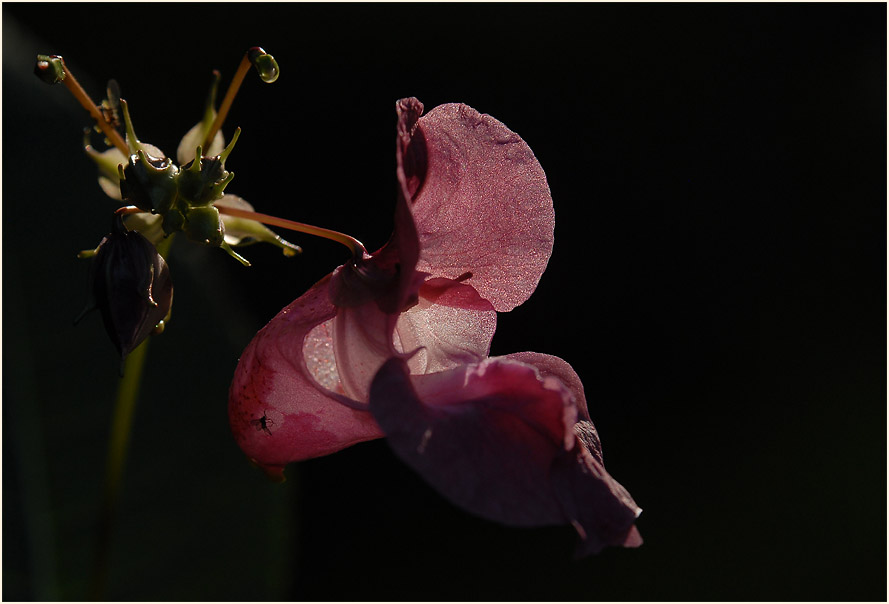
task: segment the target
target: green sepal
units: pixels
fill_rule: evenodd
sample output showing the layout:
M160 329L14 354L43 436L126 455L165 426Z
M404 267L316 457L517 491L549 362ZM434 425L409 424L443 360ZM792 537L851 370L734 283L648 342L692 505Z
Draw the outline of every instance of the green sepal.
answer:
M220 246L220 248L227 252L231 256L237 260L243 265L247 267L251 267L251 263L245 258L236 252L234 250L230 245L223 241L223 242Z

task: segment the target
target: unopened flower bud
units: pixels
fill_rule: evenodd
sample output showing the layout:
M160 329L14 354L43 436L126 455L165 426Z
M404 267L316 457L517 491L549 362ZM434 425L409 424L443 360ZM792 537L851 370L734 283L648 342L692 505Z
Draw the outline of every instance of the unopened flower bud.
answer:
M100 244L92 261L91 272L91 287L96 307L100 310L107 333L123 358L151 334L155 327L168 316L172 304L173 286L168 266L152 244L137 231L127 231L119 214L115 214L111 233L106 236Z
M181 170L178 178L179 195L186 204L191 207L206 206L221 198L225 188L235 175L225 170L223 162L220 157L215 157L198 157Z

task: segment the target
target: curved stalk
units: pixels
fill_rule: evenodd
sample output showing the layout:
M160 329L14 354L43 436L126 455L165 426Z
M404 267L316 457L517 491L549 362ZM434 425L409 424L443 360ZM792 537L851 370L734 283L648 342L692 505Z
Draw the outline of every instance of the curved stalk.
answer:
M226 206L217 205L216 207L221 214L225 214L291 230L330 239L348 247L356 258L360 258L367 254L366 250L362 243L356 239L343 233L269 215Z

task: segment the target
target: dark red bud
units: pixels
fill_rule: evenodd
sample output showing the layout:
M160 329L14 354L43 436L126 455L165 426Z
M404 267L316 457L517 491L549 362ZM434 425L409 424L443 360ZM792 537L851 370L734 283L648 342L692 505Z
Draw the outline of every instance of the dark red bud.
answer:
M157 324L167 317L172 304L173 286L168 266L150 241L136 231L127 231L120 215L115 214L111 231L99 245L91 267L91 285L96 305L100 310L106 330L115 346L123 358L151 334Z

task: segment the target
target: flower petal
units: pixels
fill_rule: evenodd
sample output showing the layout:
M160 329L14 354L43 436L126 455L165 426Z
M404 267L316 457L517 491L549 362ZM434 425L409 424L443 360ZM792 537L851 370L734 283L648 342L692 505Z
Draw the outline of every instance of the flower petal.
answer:
M400 315L395 328L398 350L408 353L420 348L408 361L412 374L422 374L442 371L459 365L479 362L488 356L490 345L496 326L496 313L490 303L482 298L471 286L445 278L428 279L420 288L418 303Z
M369 412L360 409L361 404L335 392L337 380L336 368L324 375L321 368L326 366L329 370L330 335L315 329L335 317L337 310L330 301L328 291L329 278L325 278L283 310L255 336L242 355L236 370L229 397L229 420L235 439L244 452L271 475L280 476L286 463L329 454L359 442L384 436Z
M115 200L122 201L122 198L120 190L119 178L113 181L105 176L99 176L97 181L105 194Z
M642 540L633 522L642 512L625 488L608 474L601 462L601 448L597 454L584 446L582 433L588 434L585 422L579 422L575 427L578 437L578 443L571 455L560 457L553 466L551 476L557 498L570 521L583 540L576 554L582 556L597 553L609 545L629 547L637 547L642 544Z
M569 392L556 379L542 378L533 367L509 360L489 359L475 365L465 365L445 372L411 377L403 360L391 359L381 369L371 387L370 408L396 453L452 502L475 514L508 524L530 526L567 522L549 483L549 471L555 459L566 452L566 444L573 444L572 428L576 414Z
M140 232L143 236L156 246L166 237L162 227L163 220L161 215L144 212L123 215L123 220L124 224L128 230Z
M371 382L384 361L391 356L393 350L391 338L386 337L392 332L388 327L391 317L381 311L373 299L361 305L348 307L339 307L332 323L333 348L340 378L345 394L354 400L367 401Z
M121 200L119 188L119 175L118 166L122 165L126 166L128 162L128 158L119 150L114 146L100 153L94 150L90 145L85 145L85 151L96 164L99 169L99 173L100 185L109 196L115 199ZM112 187L109 187L101 181L104 179L111 182Z
M398 185L394 218L394 232L388 243L377 255L378 268L390 267L396 275L396 285L389 294L377 298L381 309L390 314L396 314L414 302L417 289L426 275L415 270L420 253L420 244L415 223L409 205L409 201L417 185L414 164L405 155L416 137L421 136L417 124L423 110L423 104L417 99L413 97L397 101L396 174Z
M134 145L136 149L141 149L150 157L158 159L166 159L166 156L161 149L154 145L137 140ZM130 138L127 139L128 144L130 144Z
M177 161L180 166L184 166L195 159L196 148L203 144L204 138L208 133L217 112L212 111L212 119L199 122L186 133L181 140L177 149ZM202 149L202 155L206 157L215 157L223 152L225 145L224 137L221 131L218 131L208 149Z
M415 165L425 166L425 174L419 189L413 196L411 210L415 219L421 250L416 270L454 279L467 272L473 273L469 283L499 311L508 311L525 301L535 289L551 255L553 242L554 216L552 201L544 172L528 145L499 121L462 104L450 104L437 107L417 122L421 136L414 135L410 145L425 145L407 153Z
M504 358L497 358L439 373L412 377L403 359L388 360L375 379L371 389L370 408L395 452L447 498L472 513L503 523L524 526L572 524L582 539L578 554L585 555L599 551L606 545L636 546L642 542L633 524L640 511L624 488L614 481L579 436L589 422L575 424L576 412L571 391L552 375L548 376L531 365Z
M416 126L423 109L422 103L414 97L397 101L396 174L398 183L393 234L385 245L371 255L366 255L338 268L332 276L331 290L334 303L341 307L357 306L373 299L382 311L392 316L391 327L397 314L416 301L416 292L426 275L415 270L420 251L416 228L408 203L413 189L417 184L413 161L405 160L405 154L417 137L423 138ZM416 143L413 148L422 148L422 144Z
M559 379L571 392L578 410L578 418L585 420L590 420L584 389L581 380L569 363L558 357L535 352L521 352L506 355L502 358L513 360L534 366L544 376L551 376Z

